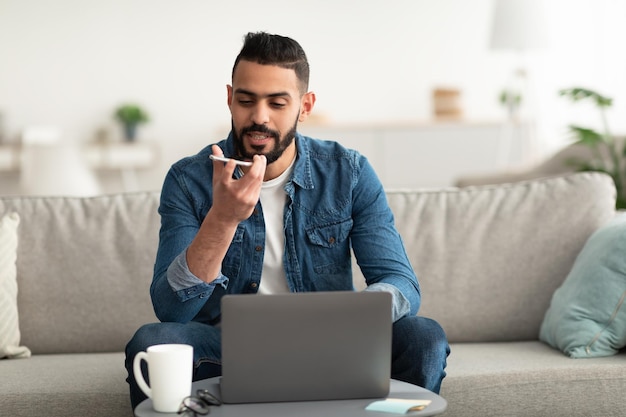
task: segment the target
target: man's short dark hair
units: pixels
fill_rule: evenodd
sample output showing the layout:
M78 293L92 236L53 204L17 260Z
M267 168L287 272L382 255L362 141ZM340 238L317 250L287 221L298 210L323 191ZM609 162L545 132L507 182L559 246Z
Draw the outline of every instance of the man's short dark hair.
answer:
M232 77L238 64L242 60L253 62L263 65L273 65L288 69L293 69L299 81L301 94L308 92L309 76L309 65L305 52L298 42L290 38L278 35L270 34L263 32L249 32L245 37L243 46L235 61L232 72Z

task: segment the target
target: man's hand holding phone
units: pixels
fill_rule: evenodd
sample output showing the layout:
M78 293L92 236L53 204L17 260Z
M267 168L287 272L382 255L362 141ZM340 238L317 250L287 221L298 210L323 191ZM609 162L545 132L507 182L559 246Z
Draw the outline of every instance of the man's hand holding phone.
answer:
M237 166L235 160L230 159L224 162L216 158L213 162L213 203L202 224L198 233L187 250L187 261L190 271L196 276L206 282L211 282L219 276L221 269L221 264L239 223L251 216L260 196L260 192L266 169L266 156L255 155L250 166L244 166L245 172L241 178L235 180L233 173ZM217 145L213 145L212 152L215 157L223 158L223 152Z
M262 155L255 155L251 162L224 158L222 150L216 144L212 146L213 171L213 187L214 195L212 208L219 219L238 223L248 218L252 213L259 199L266 167L266 158ZM234 171L238 165L245 169L244 175L238 179L233 178Z

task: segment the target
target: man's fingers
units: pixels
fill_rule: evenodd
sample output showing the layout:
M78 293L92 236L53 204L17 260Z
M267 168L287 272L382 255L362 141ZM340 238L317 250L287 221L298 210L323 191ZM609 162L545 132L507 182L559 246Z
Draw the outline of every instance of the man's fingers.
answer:
M234 162L230 161L226 164L221 162L215 161L213 163L213 173L214 180L224 180L224 175L227 180L232 178L233 173L236 166ZM223 156L223 152L218 145L212 145L212 154L216 156Z

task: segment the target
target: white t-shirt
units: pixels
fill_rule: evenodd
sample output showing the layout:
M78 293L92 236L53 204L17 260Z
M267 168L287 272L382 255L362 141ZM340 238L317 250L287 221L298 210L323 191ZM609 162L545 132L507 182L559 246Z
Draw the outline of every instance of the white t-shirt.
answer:
M286 293L290 291L287 282L283 259L284 255L285 236L284 233L284 212L287 196L284 187L290 177L293 167L293 161L286 171L278 177L274 179L263 183L260 196L264 219L266 236L262 275L258 294Z

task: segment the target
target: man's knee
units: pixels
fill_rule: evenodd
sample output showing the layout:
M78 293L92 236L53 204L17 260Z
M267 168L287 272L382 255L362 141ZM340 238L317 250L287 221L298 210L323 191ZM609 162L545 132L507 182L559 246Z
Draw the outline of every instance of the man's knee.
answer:
M150 346L158 344L189 344L188 337L186 336L185 325L178 323L150 323L142 326L137 330L132 338L128 343L126 347L126 357L132 359L139 351L145 351Z
M197 322L180 323L166 322L161 323L153 323L144 325L138 329L133 337L126 346L126 357L132 359L136 353L146 350L150 346L158 344L187 344L194 347L194 356L195 360L202 358L220 358L220 353L221 335L219 329L209 325Z
M422 350L427 350L440 353L442 355L447 356L449 352L449 347L446 334L442 327L434 320L426 317L418 316L409 316L401 319L394 323L393 328L393 333L394 343L404 345L408 348L413 347L418 347Z

